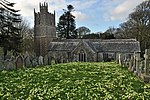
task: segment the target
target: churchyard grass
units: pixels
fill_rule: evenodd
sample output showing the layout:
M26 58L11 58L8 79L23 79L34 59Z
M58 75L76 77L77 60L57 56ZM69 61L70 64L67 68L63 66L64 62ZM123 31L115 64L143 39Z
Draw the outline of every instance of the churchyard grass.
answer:
M86 100L91 99L89 100L94 100L113 99L111 100L120 99L125 99L130 100L141 99L146 100L150 98L150 84L146 84L140 80L125 68L124 68L113 62L88 63L73 62L71 63L57 64L49 66L42 67L30 68L22 70L6 71L1 71L0 74L0 98L1 100L5 99L9 99L11 100L16 99L20 99L20 100L24 99L33 100L43 99L54 100L54 99L61 100Z

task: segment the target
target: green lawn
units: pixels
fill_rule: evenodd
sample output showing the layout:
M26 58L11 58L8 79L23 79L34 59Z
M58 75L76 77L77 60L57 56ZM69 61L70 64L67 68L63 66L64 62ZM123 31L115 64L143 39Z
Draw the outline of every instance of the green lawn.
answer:
M30 68L25 70L9 71L4 71L0 72L0 100L7 99L13 100L14 99L20 99L18 100L26 99L30 100L47 99L52 100L54 99L59 100L63 99L64 100L86 100L90 99L91 100L116 99L120 99L134 100L138 98L141 99L145 100L150 98L150 84L145 84L137 79L136 77L125 68L120 67L120 66L113 62L102 63L78 63L74 62L76 63L70 63L60 64L49 66L34 68Z

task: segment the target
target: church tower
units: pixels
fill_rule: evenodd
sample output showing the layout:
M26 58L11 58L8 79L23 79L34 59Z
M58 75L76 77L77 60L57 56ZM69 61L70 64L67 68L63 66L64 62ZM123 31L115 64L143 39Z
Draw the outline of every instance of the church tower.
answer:
M48 12L48 4L44 2L42 5L41 3L39 4L40 8L40 12L35 12L35 8L34 11L34 51L36 54L36 56L41 56L39 55L43 56L47 54L48 52L48 46L50 42L54 39L56 39L56 34L55 19L55 12L54 10L54 14Z

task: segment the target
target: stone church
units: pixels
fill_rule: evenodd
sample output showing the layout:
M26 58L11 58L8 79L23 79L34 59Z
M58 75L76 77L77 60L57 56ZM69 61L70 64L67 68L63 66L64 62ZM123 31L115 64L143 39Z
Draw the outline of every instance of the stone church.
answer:
M55 11L53 14L48 12L48 5L47 3L41 4L40 2L40 12L35 12L35 9L34 12L34 31L35 29L34 36L34 46L35 52L37 56L43 56L48 55L49 58L52 59L56 60L58 62L65 62L78 61L89 62L106 61L118 59L119 55L124 55L121 57L129 58L134 52L139 53L140 53L140 45L138 41L135 40L137 39L111 39L107 40L97 39L61 39L61 40L57 38L55 22Z

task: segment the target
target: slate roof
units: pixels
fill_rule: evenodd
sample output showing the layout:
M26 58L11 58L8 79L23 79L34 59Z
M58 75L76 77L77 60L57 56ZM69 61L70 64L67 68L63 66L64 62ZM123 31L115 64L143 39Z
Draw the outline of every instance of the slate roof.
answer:
M66 39L62 40L55 40L49 44L49 50L52 51L70 51L74 50L75 47L81 42L82 42L89 46L93 51L98 52L130 52L128 53L133 52L131 53L136 52L140 52L140 45L138 41L135 40L137 39L111 39L107 40L97 39Z
M97 50L100 52L140 52L140 46L138 42L94 42L94 44L93 42L94 46L96 49Z

